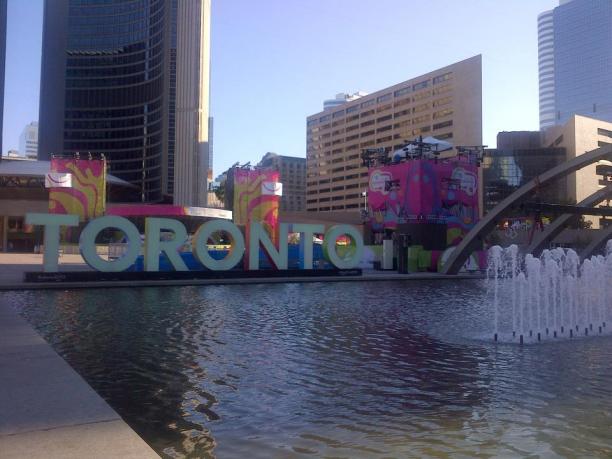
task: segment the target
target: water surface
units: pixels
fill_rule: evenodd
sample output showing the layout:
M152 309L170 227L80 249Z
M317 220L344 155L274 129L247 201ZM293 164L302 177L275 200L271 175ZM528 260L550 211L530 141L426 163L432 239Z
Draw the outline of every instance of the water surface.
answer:
M491 315L481 281L288 284L12 292L4 298L18 308L66 360L93 386L126 421L164 457L272 458L276 457L341 458L541 456L546 457L612 457L612 337L600 337L523 346L493 343L481 339L491 328Z

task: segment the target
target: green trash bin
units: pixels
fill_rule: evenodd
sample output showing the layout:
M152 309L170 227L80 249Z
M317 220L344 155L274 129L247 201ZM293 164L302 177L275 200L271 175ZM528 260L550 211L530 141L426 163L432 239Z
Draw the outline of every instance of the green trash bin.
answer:
M419 253L423 251L423 246L419 245L413 245L407 248L408 254L407 259L408 257L408 273L414 273L419 271Z

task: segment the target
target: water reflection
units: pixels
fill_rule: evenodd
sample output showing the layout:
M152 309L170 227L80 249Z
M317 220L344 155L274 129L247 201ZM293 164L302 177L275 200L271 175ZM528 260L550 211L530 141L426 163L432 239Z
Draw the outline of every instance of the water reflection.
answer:
M483 285L477 282L253 285L11 293L9 298L92 386L159 452L167 457L404 457L561 455L559 456L612 456L609 428L612 423L612 371L609 364L612 338L601 338L524 347L486 343L472 339L490 327L488 309L483 303Z

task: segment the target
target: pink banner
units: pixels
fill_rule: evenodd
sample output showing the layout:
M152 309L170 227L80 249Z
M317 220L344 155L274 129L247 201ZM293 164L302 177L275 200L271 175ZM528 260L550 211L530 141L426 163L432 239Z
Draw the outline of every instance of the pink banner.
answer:
M368 202L371 228L375 231L397 228L398 224L407 223L440 221L447 224L447 244L455 244L471 229L478 219L478 171L477 166L462 158L454 158L450 160L412 160L397 164L369 169L369 178Z

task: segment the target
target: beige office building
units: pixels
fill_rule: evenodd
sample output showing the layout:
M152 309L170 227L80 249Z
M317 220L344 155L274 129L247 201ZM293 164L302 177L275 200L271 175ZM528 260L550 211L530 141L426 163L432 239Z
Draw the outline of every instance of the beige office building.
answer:
M574 115L563 125L550 127L543 132L542 146L565 148L566 154L566 161L605 145L612 143L612 123L580 115ZM596 172L596 164L612 164L606 160L587 166L566 177L566 196L559 197L561 201L572 203L580 202L601 188L600 179ZM599 217L585 216L586 220L592 221L594 228L599 228Z
M362 166L361 153L363 149L384 147L389 153L420 136L432 136L452 143L456 146L477 145L482 144L482 61L479 55L462 61L310 116L307 119L307 196L306 207L308 211L356 211L363 206L362 192L367 189L367 169Z

